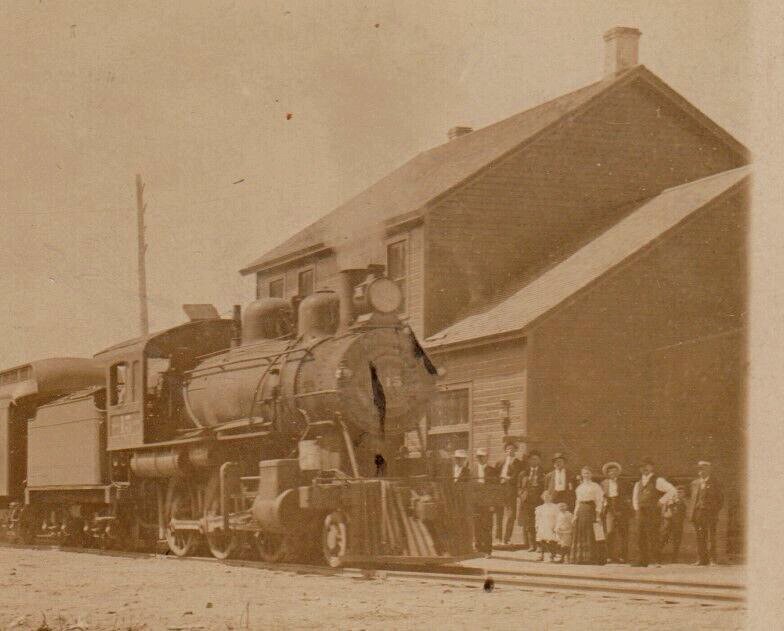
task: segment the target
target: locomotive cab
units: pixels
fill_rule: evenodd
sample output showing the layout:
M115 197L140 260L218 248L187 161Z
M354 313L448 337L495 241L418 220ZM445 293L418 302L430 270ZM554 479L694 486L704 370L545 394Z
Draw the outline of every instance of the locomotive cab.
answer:
M104 366L107 389L107 447L110 452L141 447L146 444L174 438L179 430L187 427L182 393L185 373L193 368L200 357L229 349L234 325L231 320L213 318L192 321L156 334L128 341L101 351L94 357Z

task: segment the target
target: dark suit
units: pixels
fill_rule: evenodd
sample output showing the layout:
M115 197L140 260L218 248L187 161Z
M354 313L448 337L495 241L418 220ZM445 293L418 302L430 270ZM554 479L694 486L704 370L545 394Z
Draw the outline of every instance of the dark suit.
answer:
M533 548L536 548L535 508L543 503L542 494L545 489L545 480L546 476L540 464L534 471L533 467L525 467L521 472L519 476L519 491L521 506L521 523L527 544Z
M506 458L497 463L494 470L496 475L499 476L501 486L503 490L503 504L497 507L496 512L496 537L503 540L504 543L508 543L511 539L515 522L517 515L517 492L518 478L522 467L522 463L519 459L515 457L511 461L506 472L506 478L500 477L506 462ZM506 515L506 523L504 529L504 518Z
M702 478L698 478L692 482L692 512L691 519L696 530L699 562L705 564L716 560L716 528L719 512L724 504L724 496L722 486L714 477L710 476L703 482Z
M628 561L628 547L629 539L628 535L629 521L631 513L629 506L629 498L628 489L620 480L616 480L618 496L612 498L608 495L610 483L609 479L605 479L600 483L605 496L605 506L602 512L606 536L607 553L612 560Z
M473 509L474 537L475 547L478 552L489 554L492 552L492 509L490 506L483 506L476 502ZM484 482L479 482L478 469L476 462L472 467L470 472L471 480L477 487L481 487L483 483L488 484L498 484L497 474L491 465L487 464L484 471Z
M566 468L565 472L565 482L566 486L565 490L555 491L556 481L556 471L554 469L545 475L545 490L549 490L553 497L553 502L557 504L564 502L567 504L570 511L574 511L575 474Z

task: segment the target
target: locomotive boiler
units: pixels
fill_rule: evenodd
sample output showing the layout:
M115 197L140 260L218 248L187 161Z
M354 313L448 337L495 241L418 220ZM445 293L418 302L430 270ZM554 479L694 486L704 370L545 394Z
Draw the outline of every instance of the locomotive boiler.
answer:
M191 321L159 333L118 344L78 364L60 363L64 377L47 391L47 383L34 384L35 396L7 396L6 443L0 442L0 466L3 457L16 474L16 486L5 493L13 501L9 528L22 539L44 536L80 543L95 541L128 548L163 541L175 555L193 554L204 544L216 558L226 558L252 548L267 561L318 556L330 564L385 559L441 562L472 554L466 490L434 476L425 459L406 457L404 433L416 430L435 389L435 369L410 330L396 315L401 298L398 287L372 269L343 275L340 294L322 289L300 300L260 299L225 320L207 309L191 308ZM27 483L18 481L26 465Z

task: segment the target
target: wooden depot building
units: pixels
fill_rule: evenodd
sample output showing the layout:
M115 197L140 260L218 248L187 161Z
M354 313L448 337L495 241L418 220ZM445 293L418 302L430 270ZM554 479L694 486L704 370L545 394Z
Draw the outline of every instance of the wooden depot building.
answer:
M404 316L444 372L439 399L422 422L429 449L488 448L491 462L501 456L504 434L516 435L526 450L566 451L573 466L619 460L632 475L641 456L656 458L661 474L677 479L692 476L697 459L713 460L718 474L731 485L742 479L745 438L744 413L749 155L745 147L637 61L639 30L617 27L605 34L606 66L601 80L482 129L453 128L448 142L424 152L241 270L256 277L257 296L304 296L319 288L339 288L341 270L380 264L405 293Z

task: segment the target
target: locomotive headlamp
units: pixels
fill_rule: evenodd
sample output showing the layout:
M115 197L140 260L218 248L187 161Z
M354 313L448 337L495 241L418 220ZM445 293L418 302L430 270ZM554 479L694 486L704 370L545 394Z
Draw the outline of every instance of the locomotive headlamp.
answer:
M393 313L399 308L402 302L402 294L400 288L395 283L388 279L384 278L380 278L373 280L367 287L366 292L368 304L372 309L381 313Z

